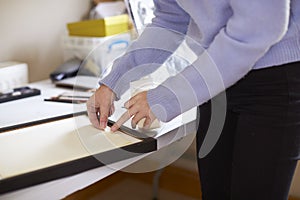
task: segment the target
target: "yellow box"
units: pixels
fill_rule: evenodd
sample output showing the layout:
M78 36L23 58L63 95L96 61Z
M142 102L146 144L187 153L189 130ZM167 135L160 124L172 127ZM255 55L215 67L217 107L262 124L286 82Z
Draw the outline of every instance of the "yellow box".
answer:
M126 15L121 15L109 17L103 18L105 19L90 20L86 20L78 22L70 23L67 24L68 31L70 36L80 36L99 37L103 37L121 33L128 31L129 21L129 16L125 14Z

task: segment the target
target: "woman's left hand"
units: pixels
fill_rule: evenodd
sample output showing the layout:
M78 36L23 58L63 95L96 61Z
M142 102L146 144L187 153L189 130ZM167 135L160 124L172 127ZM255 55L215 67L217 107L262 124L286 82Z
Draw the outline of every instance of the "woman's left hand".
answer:
M137 123L142 119L145 118L144 126L142 127L147 128L149 128L151 124L156 118L152 112L149 105L147 101L147 91L142 91L144 92L139 93L126 102L124 105L127 110L118 120L111 128L111 131L115 131L119 129L119 127L132 117L133 117L131 123L132 128L136 128Z

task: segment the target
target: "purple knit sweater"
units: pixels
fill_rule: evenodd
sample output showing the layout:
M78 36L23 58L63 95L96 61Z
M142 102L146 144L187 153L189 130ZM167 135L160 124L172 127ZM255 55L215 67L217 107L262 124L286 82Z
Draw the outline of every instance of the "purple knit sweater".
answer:
M129 87L129 82L140 78L156 70L177 48L185 40L193 41L191 47L197 55L197 59L178 74L169 78L157 87L148 91L147 100L156 117L163 121L169 121L178 115L194 107L202 104L234 84L251 70L270 67L300 60L300 0L185 0L155 0L155 17L150 25L146 27L142 34L130 47L125 55L115 61L111 73L99 82L108 86L116 93L118 99Z

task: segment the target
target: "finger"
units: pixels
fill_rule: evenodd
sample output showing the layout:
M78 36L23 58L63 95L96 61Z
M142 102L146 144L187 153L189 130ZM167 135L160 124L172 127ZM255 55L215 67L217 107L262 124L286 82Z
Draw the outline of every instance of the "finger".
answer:
M96 104L95 100L95 96L93 96L95 95L91 96L88 100L86 104L87 110L90 112L94 112L98 111L98 107L94 104Z
M114 111L115 113L115 108L113 103L110 109L109 116L113 115Z
M99 129L100 127L98 116L98 111L93 105L92 107L90 102L87 102L87 111L89 119L93 126Z
M95 113L88 112L88 116L90 121L94 127L100 129L100 125L98 115L95 111Z
M129 111L129 110L125 112L114 124L111 128L111 131L114 132L118 130L122 124L123 124L131 118L132 116Z
M138 122L144 118L146 117L140 112L139 112L132 118L131 123L131 125L133 129L135 129Z
M113 103L111 107L112 113L112 115L115 111L115 107Z
M134 97L130 99L126 102L125 101L124 107L128 109L133 106L136 102L135 98Z
M100 129L105 129L107 125L109 113L110 111L110 106L108 106L102 105L104 106L100 106Z
M152 121L150 117L147 117L144 122L143 127L143 128L148 129L149 129L152 123Z

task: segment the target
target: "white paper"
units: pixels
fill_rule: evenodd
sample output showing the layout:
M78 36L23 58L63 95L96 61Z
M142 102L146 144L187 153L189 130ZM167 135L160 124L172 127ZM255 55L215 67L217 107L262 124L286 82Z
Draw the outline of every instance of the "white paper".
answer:
M142 141L120 132L112 133L106 133L91 126L87 117L83 115L75 118L70 118L40 125L11 131L0 134L0 173L3 178L7 178L29 172L74 160L113 149Z

